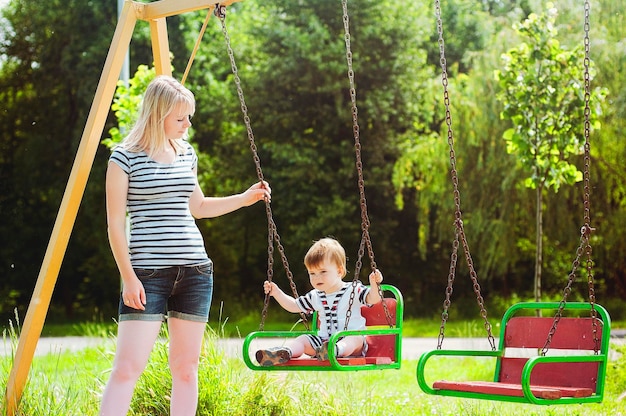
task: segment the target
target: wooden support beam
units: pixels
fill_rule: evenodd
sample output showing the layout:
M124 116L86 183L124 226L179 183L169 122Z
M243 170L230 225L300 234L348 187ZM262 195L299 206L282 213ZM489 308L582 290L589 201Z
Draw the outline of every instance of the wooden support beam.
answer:
M226 0L222 1L214 0L162 0L149 3L138 3L138 19L145 20L154 20L162 18L210 8L215 6L217 4L228 6L241 0Z
M150 27L152 44L152 48L156 73L160 75L172 75L172 70L170 53L166 22L166 18L161 18L150 21Z

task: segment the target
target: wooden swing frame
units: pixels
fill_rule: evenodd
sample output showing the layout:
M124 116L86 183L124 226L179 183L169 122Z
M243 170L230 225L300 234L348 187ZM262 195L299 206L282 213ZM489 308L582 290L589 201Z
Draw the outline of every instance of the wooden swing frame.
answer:
M248 368L257 371L348 371L394 369L399 369L401 365L402 333L402 325L404 309L403 297L398 289L391 285L381 284L381 291L393 293L393 297L382 298L395 325L389 326L382 302L370 307L362 306L361 311L366 320L366 330L345 330L337 332L330 337L328 349L329 361L320 361L315 358L306 356L292 359L286 363L273 366L262 366L254 361L251 354L255 350L254 341L263 338L276 339L277 346L280 338L291 339L308 334L315 335L318 331L317 313L313 313L311 330L303 331L258 331L250 333L246 336L242 347L243 359ZM366 337L369 348L366 357L337 357L335 349L337 341L348 335L360 335Z
M597 403L603 400L610 341L610 316L604 307L594 304L597 318L585 317L562 317L550 343L551 351L559 350L557 355L536 355L529 358L520 357L520 350L537 352L544 346L554 319L553 317L527 316L518 316L519 312L553 311L559 308L559 302L528 302L512 305L503 316L498 348L494 350L434 350L421 355L416 370L418 384L424 392L434 395L546 405L561 404ZM442 380L428 383L426 369L427 363L435 357L445 357L492 358L496 360L493 381L456 381ZM591 305L585 302L567 302L564 311L590 311Z

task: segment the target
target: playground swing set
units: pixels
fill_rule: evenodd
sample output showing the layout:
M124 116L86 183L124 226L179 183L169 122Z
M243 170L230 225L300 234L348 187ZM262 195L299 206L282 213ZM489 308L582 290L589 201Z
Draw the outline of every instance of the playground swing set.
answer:
M513 305L503 316L499 344L496 348L462 223L448 93L442 22L439 0L435 0L452 177L455 203L455 236L437 349L423 354L417 364L417 383L425 393L446 396L540 404L565 404L599 402L603 399L610 335L610 318L606 310L595 302L590 239L591 232L589 202L589 97L589 0L585 0L585 84L584 225L581 230L581 240L561 302L532 302ZM138 19L149 22L156 73L171 75L171 67L166 22L167 17L200 10L209 10L181 81L185 82L210 16L214 14L220 19L258 178L264 179L232 48L225 23L226 7L240 0L227 0L215 5L214 0L163 0L147 3L125 0L96 92L23 326L5 393L5 408L9 416L16 414L61 265L127 51ZM243 360L250 369L268 371L303 371L399 369L401 364L403 301L401 292L393 285L381 284L376 288L384 299L377 306L361 308L367 323L366 330L350 331L344 328L329 339L329 361L320 361L315 358L298 358L281 365L264 367L252 361L251 353L254 343L263 338L289 338L316 332L319 324L315 313L311 318L313 324L310 330L307 317L300 315L307 331L263 331L270 298L266 294L259 330L248 335L243 343ZM459 244L463 249L492 351L444 350L442 346L455 273ZM347 0L342 0L344 28L361 214L361 237L352 285L353 290L357 284L366 248L373 270L377 269L370 235L363 176L363 169L350 38ZM496 360L494 381L427 381L427 361L437 357L491 357ZM266 201L268 228L268 280L272 281L274 244L278 249L293 295L297 298L297 291L272 213L270 202ZM369 348L366 357L337 357L334 345L342 336L361 335L367 337ZM583 254L586 258L589 302L567 302ZM529 358L509 355L507 350L540 349L540 355ZM538 309L556 311L553 319L530 315ZM554 350L567 350L569 354L547 355ZM575 317L563 316L565 311L574 313ZM580 317L581 311L590 317Z

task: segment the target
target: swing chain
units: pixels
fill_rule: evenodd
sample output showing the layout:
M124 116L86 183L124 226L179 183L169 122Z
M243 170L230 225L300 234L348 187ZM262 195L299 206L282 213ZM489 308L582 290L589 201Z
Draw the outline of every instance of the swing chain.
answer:
M226 14L226 7L217 3L214 11L221 23L222 31L225 41L238 96L250 146L252 152L257 174L259 181L263 182L264 178L251 124L245 99L233 51L225 22ZM274 243L276 244L294 297L298 297L298 293L289 264L274 221L270 201L266 199L265 202L266 213L268 224L268 261L267 280L272 283L273 273L273 265ZM269 305L270 295L266 293L265 297L260 326L263 331ZM304 313L300 313L301 319L307 330L309 330L308 321Z
M459 238L464 252L467 265L469 269L473 287L480 310L480 314L483 319L488 341L492 349L496 350L495 340L491 330L492 327L487 317L487 312L481 292L466 236L464 230L460 205L460 192L458 186L458 175L456 167L456 163L449 96L447 66L446 62L440 2L439 0L435 0L435 12L437 20L438 40L440 52L440 63L442 71L441 77L444 90L445 119L447 127L447 139L450 151L449 150L451 168L450 172L453 185L453 190L455 209L455 239L449 272L448 283L442 316L442 322L440 327L439 342L438 348L440 349L444 336L445 323L448 317L448 311L456 267Z
M453 285L456 274L456 266L458 259L459 236L458 232L455 232L455 237L453 242L450 266L448 277L448 282L445 293L446 295L443 305L443 310L441 316L441 322L438 340L437 349L440 350L442 346L445 335L445 326L449 315L448 311L451 304L451 296L453 292Z
M592 249L590 242L591 238L591 234L595 229L590 226L591 222L590 215L590 164L591 160L590 151L590 101L591 97L590 64L590 39L589 35L590 29L590 0L585 0L584 5L584 52L585 54L583 62L584 66L584 85L585 91L584 98L585 102L584 115L584 135L585 139L584 150L584 217L586 264L588 289L590 308L590 313L592 320L592 328L594 336L594 349L596 356L599 352L600 346L600 341L598 338L598 331L597 312L595 308L595 292L593 270L593 262L591 257Z
M354 275L345 325L345 329L347 329L355 296L356 286L362 266L362 259L365 253L365 248L367 248L372 270L377 270L377 266L375 261L373 248L369 232L370 223L366 201L360 138L360 130L358 122L358 110L356 100L356 90L354 76L354 72L352 63L351 40L349 24L349 18L347 0L342 0L342 4L344 31L344 37L346 49L347 73L349 79L353 126L354 145L360 202L362 236L355 265ZM379 295L383 301L383 307L387 321L390 327L393 327L394 323L384 298L381 286L376 284Z
M585 104L584 111L584 165L583 172L584 224L581 228L581 240L568 277L568 282L563 292L563 297L560 303L546 341L540 353L545 356L547 352L561 317L576 277L576 273L580 265L580 260L584 253L586 257L586 269L591 321L594 340L594 353L599 355L600 341L598 337L598 325L597 312L595 308L595 290L594 283L591 239L591 235L595 230L590 224L590 148L590 99L591 95L590 88L590 41L589 37L590 25L589 13L590 9L589 0L585 0L584 5L584 100Z

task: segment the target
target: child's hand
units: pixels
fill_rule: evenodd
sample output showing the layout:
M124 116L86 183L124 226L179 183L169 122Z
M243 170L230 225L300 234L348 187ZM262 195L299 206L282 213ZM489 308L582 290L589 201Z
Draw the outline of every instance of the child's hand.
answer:
M369 278L370 286L372 286L375 284L380 284L383 280L383 276L381 272L377 269L370 273Z
M277 287L277 285L275 283L267 281L265 281L263 286L264 288L264 293L272 295L272 293L275 287Z

